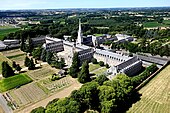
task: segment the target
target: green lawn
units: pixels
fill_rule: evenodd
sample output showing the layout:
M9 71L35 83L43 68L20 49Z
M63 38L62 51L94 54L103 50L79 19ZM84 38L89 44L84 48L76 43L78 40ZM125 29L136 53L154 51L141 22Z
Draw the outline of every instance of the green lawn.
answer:
M89 70L90 72L95 70L101 67L99 64L90 64L89 66Z
M11 89L21 86L28 83L32 82L32 79L25 74L19 74L14 76L6 78L5 78L1 80L0 81L0 92L4 92Z
M107 71L107 68L105 67L102 68L94 72L94 74L99 75L100 75Z
M147 22L143 23L143 26L148 28L155 27L165 27L169 25L165 25L169 22L168 21L164 21L166 22L166 24L162 23L163 24L156 22Z
M93 34L96 36L103 36L103 34Z
M164 20L163 23L168 24L170 25L170 20Z
M12 33L17 31L21 28L3 28L5 29L0 29L0 40L2 40L4 36L10 33Z

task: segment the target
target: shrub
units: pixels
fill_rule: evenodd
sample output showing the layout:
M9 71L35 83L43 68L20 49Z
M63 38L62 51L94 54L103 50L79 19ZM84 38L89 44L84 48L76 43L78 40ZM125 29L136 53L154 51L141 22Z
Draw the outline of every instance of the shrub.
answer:
M100 61L99 64L100 66L104 66L104 62L102 61Z
M98 64L97 59L93 58L92 61L93 64L97 64L97 62Z

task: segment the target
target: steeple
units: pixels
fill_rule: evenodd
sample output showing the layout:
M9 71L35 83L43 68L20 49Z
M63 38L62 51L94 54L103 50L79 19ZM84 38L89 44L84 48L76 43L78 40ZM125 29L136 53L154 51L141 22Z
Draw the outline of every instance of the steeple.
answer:
M80 44L81 45L83 41L82 39L82 35L81 31L82 33L81 28L81 20L79 18L79 28L78 33L77 44Z

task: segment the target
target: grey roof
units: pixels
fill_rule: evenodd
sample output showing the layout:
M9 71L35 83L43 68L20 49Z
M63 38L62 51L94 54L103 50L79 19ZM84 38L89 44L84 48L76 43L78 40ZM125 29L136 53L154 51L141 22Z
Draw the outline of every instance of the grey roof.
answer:
M136 62L139 61L138 57L132 57L132 58L116 66L118 70L119 70L123 69Z
M95 52L99 54L106 55L108 57L112 57L124 60L126 61L126 60L130 59L130 57L123 55L111 52L106 50L96 49Z

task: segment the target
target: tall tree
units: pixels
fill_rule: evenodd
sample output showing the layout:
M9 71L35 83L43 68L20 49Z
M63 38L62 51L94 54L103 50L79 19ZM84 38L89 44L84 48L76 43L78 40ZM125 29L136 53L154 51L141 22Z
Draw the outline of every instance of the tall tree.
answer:
M90 81L89 67L88 63L89 62L85 61L82 66L81 70L78 76L78 81L81 83L85 83Z
M14 72L10 66L9 66L8 62L4 61L2 64L2 73L3 77L8 78L6 77L14 76Z
M31 58L28 68L30 70L31 70L35 69L35 65L33 59Z
M30 60L26 55L24 64L27 68L29 66Z
M74 78L76 78L78 75L80 62L78 57L78 53L76 51L73 56L72 63L72 64L69 70L69 74Z

